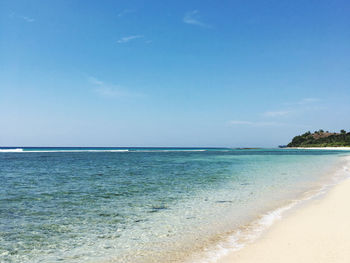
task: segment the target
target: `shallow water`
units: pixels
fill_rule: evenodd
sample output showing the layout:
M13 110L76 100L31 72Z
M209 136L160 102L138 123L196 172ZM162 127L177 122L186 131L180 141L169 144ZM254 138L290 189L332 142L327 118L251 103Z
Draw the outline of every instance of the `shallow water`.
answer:
M170 262L180 260L211 243L216 242L218 237L230 232L253 219L258 215L309 189L322 179L326 171L338 163L345 152L308 150L259 150L148 148L21 148L8 149L0 148L0 262L159 262L163 260Z

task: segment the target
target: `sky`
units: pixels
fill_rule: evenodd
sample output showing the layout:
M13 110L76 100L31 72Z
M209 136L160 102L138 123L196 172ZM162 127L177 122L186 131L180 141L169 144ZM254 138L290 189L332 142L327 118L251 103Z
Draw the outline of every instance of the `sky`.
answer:
M350 2L334 0L255 1L251 0L146 1L26 0L0 0L0 146L127 146L247 147L274 147L288 143L296 134L322 129L331 131L350 130Z

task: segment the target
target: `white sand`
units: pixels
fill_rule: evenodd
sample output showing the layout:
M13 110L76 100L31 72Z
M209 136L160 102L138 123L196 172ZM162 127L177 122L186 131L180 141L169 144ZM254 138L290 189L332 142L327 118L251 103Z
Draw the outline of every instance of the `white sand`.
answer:
M322 150L345 150L350 151L350 147L287 147L287 149L305 149Z
M295 210L289 215L279 221L266 233L258 240L237 252L233 252L218 261L218 263L305 263L330 263L339 262L350 263L350 179L346 179L332 189L324 196L320 199L313 200L304 206Z

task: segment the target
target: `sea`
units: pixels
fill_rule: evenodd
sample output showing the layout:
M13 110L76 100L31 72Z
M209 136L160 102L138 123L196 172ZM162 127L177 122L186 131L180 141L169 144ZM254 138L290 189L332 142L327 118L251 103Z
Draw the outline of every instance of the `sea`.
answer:
M288 210L327 191L332 185L349 176L349 164L346 159L350 152L344 151L282 149L180 148L69 148L1 147L0 152L0 262L23 263L46 262L79 263L83 262L110 263L190 262L194 263L215 262L226 253L240 249L257 238Z

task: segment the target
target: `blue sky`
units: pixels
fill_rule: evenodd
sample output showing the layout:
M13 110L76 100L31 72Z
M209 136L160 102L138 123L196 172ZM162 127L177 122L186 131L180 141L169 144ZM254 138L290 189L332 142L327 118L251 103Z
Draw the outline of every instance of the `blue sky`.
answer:
M216 1L212 0L190 1L83 1L74 0L31 1L1 0L0 8L0 145L5 146L214 146L243 147L256 146L269 147L287 143L295 134L321 129L333 131L343 129L350 130L350 3L346 1Z

